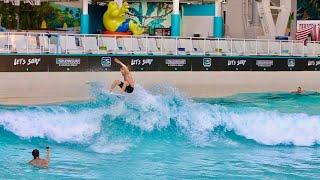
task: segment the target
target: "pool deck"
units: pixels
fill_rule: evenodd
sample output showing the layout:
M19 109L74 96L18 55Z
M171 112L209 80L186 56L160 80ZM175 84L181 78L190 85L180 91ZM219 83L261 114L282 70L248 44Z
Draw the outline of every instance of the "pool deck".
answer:
M134 72L133 74L136 80L136 83L141 85L147 89L158 84L170 84L178 88L189 97L217 97L228 96L240 93L262 92L285 91L291 91L295 90L297 86L302 86L305 90L316 91L320 91L320 72L299 72L294 72ZM16 73L10 72L8 73L0 73L0 104L17 104L21 105L42 104L69 101L88 100L90 97L88 92L89 88L87 81L100 81L105 83L108 89L113 79L121 79L120 72L52 72Z

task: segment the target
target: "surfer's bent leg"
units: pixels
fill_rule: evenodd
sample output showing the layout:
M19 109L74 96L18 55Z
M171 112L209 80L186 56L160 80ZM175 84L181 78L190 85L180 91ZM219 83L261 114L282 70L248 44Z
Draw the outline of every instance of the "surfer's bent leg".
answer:
M112 84L110 90L110 92L112 92L116 86L121 84L121 81L117 80L115 80Z

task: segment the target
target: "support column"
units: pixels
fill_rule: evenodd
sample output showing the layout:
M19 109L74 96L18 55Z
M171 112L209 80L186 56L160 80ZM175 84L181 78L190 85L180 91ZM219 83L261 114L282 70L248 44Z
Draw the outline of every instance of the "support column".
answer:
M171 17L171 36L180 36L180 22L179 5L179 0L173 0L173 11Z
M82 0L82 9L81 22L80 33L83 34L88 34L89 32L89 21L88 6L88 0Z
M217 38L222 38L223 36L223 20L221 10L222 5L221 0L215 0L215 9L214 26L214 37Z

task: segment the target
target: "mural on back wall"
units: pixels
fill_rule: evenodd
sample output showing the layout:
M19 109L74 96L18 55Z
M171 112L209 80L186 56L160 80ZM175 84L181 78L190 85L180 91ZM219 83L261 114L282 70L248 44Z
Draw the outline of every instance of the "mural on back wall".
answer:
M147 33L152 34L154 33L154 29L157 28L168 28L172 25L170 23L171 18L170 17L172 10L172 3L147 2L139 2L135 3L131 3L130 5L129 12L129 17L138 22L146 29Z
M129 3L129 10L124 17L126 19L131 19L141 25L145 29L145 33L153 34L155 28L169 28L171 25L171 21L172 3L149 2L145 2ZM107 10L107 6L100 6L96 4L89 5L90 23L90 33L97 33L105 30L102 20L104 15Z
M0 26L10 29L33 30L39 29L60 30L79 30L81 14L82 10L78 8L63 5L55 3L41 3L41 6L32 6L23 3L18 7L0 2ZM147 33L153 34L155 28L170 28L171 24L170 24L172 8L172 3L154 2L138 2L136 3L130 3L129 11L126 15L126 17L132 19L142 25L146 32ZM91 33L103 28L103 13L107 8L106 6L100 8L102 12L96 13L90 12L90 22ZM91 7L99 6L97 5L90 5L91 8L96 11L97 10Z
M50 4L50 5L53 9L53 11L45 17L46 22L47 20L48 28L51 29L66 29L70 30L74 29L79 30L80 24L80 19L82 11L81 9L68 6L64 6L59 4L51 3Z
M0 20L1 26L10 29L32 30L39 29L49 29L53 30L60 29L79 29L80 23L81 9L77 8L69 7L52 3L41 3L41 6L32 6L28 4L23 4L22 2L20 6L14 6L9 3L5 3L1 2L0 5Z
M298 3L297 8L298 6L297 15L297 20L319 20L320 18L320 1L318 0L298 0Z

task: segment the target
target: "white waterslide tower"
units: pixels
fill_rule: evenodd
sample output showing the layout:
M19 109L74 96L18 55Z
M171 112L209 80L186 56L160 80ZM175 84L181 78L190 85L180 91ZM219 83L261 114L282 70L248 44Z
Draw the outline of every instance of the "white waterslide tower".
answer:
M257 5L258 12L265 38L266 37L272 38L276 36L284 36L286 32L287 25L288 23L291 10L292 2L291 0L255 0Z

